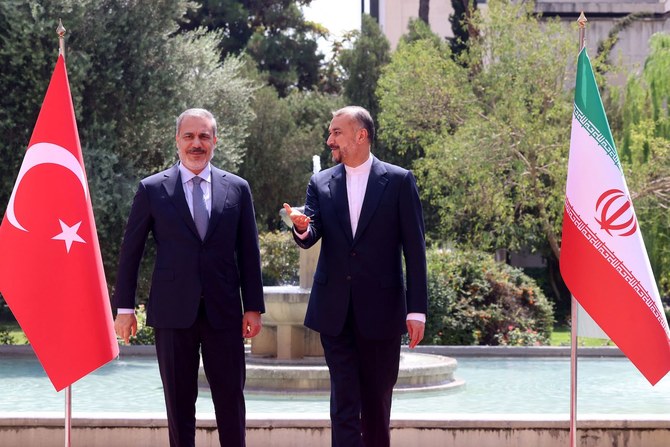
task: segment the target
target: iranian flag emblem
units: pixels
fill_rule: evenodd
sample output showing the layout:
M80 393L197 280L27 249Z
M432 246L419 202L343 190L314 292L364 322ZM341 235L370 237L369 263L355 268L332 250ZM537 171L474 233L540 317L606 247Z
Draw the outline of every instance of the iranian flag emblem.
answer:
M571 292L580 304L653 386L670 371L670 332L621 166L587 53L584 48L579 55L578 62L564 213L560 262L561 274Z

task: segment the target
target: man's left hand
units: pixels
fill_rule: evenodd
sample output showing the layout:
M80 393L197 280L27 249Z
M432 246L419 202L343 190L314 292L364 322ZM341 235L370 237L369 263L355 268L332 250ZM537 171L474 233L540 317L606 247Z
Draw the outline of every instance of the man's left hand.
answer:
M409 348L412 349L421 342L424 336L425 323L417 320L406 320L407 325L408 333L410 340L409 344Z
M262 327L261 314L257 311L248 311L244 313L243 318L242 334L244 338L252 338L256 336L260 331Z

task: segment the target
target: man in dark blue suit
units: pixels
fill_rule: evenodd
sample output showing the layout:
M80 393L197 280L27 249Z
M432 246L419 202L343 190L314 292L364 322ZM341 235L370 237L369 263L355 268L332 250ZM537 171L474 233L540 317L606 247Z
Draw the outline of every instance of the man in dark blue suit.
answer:
M423 216L415 179L410 171L381 161L371 155L371 145L374 139L374 123L368 111L360 107L348 106L333 113L327 144L337 165L313 175L308 186L304 214L284 205L294 225L294 238L300 247L309 248L321 238L322 244L305 320L305 326L319 332L331 378L331 403L332 445L339 447L384 447L390 444L390 418L392 391L398 375L401 335L409 331L410 348L414 348L423 338L427 300L427 281ZM401 264L405 257L406 283Z
M138 272L148 234L152 233L157 249L147 308L147 324L155 329L156 349L167 409L170 445L176 447L195 446L195 404L198 392L198 376L200 354L213 399L221 446L245 446L245 406L243 392L245 379L244 338L254 337L261 329L261 317L264 307L258 237L250 189L246 180L210 165L217 139L215 118L205 109L188 109L177 118L176 135L179 163L140 182L129 216L121 249L113 306L118 309L115 325L117 335L128 343L130 336L136 334L137 324L134 312Z

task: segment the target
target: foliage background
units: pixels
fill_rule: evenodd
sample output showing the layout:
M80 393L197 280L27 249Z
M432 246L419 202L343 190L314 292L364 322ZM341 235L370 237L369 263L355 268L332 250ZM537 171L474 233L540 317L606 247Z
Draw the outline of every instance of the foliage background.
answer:
M535 14L533 2L487 1L487 15L464 0L451 0L457 11L451 22L457 39L445 43L420 20L412 21L394 52L373 18L363 16L362 29L337 42L329 59L317 52L316 39L327 32L322 26L305 21L299 8L311 0L191 0L34 0L5 0L0 3L0 91L12 93L0 95L0 131L5 140L0 149L0 211L4 211L58 54L55 29L58 16L65 22L67 65L108 283L114 284L119 246L132 196L140 178L175 163L174 119L185 107L209 107L219 119L220 136L214 163L250 180L263 245L265 281L278 284L295 280L290 266L295 253L288 248L278 212L283 201L301 205L312 169L311 156L318 155L324 168L333 164L324 143L331 111L351 102L371 109L380 133L372 151L380 158L413 169L419 182L430 246L472 253L474 265L459 271L463 278L498 281L500 297L516 295L518 287L532 289L527 279L493 269L485 255L500 249L537 254L545 258L548 268L530 272L554 306L559 323L564 323L570 300L557 268L572 104L575 30ZM651 52L642 70L631 74L623 86L609 84L610 75L621 72L611 53L619 32L642 16L624 17L591 57L663 300L670 296L670 145L668 105L670 90L670 36L657 34L650 41ZM140 302L146 298L153 247L148 245L138 297ZM435 280L459 262L433 259ZM525 337L526 322L511 339L480 335L495 344ZM471 298L485 308L485 298Z
M520 270L503 263L495 262L492 256L482 252L455 250L433 249L428 252L429 290L429 307L426 325L425 343L443 345L515 345L519 346L548 344L554 322L552 305L534 281Z

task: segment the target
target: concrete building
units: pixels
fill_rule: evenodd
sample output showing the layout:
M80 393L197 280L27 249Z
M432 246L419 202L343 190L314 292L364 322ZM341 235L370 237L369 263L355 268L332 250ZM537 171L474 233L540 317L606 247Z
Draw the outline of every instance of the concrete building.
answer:
M652 35L659 32L670 32L670 0L630 0L626 1L600 0L585 1L547 0L536 0L536 11L540 12L545 17L559 17L561 21L568 23L574 23L582 10L588 19L586 40L587 48L590 55L595 55L596 49L599 42L606 38L618 21L631 14L644 14L644 16L636 20L628 27L619 33L619 41L612 50L613 63L620 58L624 66L636 70L643 64L649 52L649 40Z
M645 14L645 17L638 19L629 27L621 32L619 41L613 50L614 59L620 57L625 66L636 69L643 63L649 51L648 41L653 34L659 32L670 32L670 0L630 0L626 1L604 0L578 1L570 0L536 0L536 11L546 17L558 17L567 24L574 23L582 10L588 19L587 34L587 47L590 54L594 55L598 43L605 38L618 21L629 14L638 13ZM418 17L419 0L362 0L362 12L369 14L376 18L381 28L391 43L391 47L395 48L400 38L406 32L409 19ZM453 37L449 17L453 12L450 0L430 0L429 23L435 33L446 39ZM486 9L486 0L477 0L478 8Z
M419 0L363 0L362 5L362 12L369 14L376 19L391 45L394 50L401 36L406 33L409 19L418 17L419 5ZM450 0L433 0L430 2L429 19L429 23L433 32L446 39L452 38L453 34L449 20L449 16L454 12Z

